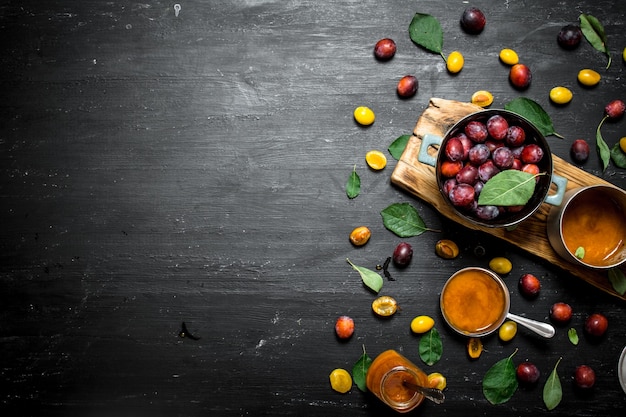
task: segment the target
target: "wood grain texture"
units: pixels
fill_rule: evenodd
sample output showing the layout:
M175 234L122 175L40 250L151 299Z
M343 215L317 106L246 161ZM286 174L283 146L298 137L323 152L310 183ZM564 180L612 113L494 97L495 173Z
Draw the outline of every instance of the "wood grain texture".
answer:
M429 105L419 118L409 142L391 176L391 181L434 206L439 213L468 228L477 230L496 236L570 272L589 283L625 301L626 296L616 292L609 280L607 272L594 270L576 265L563 259L554 251L548 239L546 229L546 220L552 206L545 203L530 217L511 230L504 228L490 228L478 225L460 216L444 199L437 184L435 168L418 160L422 139L428 133L443 137L456 122L467 115L481 110L480 107L467 103L437 98L431 98ZM592 175L570 164L557 156L553 155L554 174L568 179L566 190L584 186L610 183ZM433 149L428 153L434 157L438 153Z

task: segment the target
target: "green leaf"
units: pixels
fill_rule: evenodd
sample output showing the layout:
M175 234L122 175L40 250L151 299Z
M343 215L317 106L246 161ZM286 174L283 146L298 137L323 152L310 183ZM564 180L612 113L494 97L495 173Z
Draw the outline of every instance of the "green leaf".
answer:
M568 337L570 341L573 345L578 345L579 341L579 338L577 332L575 328L570 328L568 331Z
M381 211L381 215L383 219L383 223L387 229L391 231L400 237L410 237L419 235L428 230L423 220L419 215L416 209L408 203L394 203Z
M589 43L597 50L604 53L608 58L608 63L606 69L610 67L612 59L609 50L608 51L607 39L603 25L599 21L598 19L591 15L580 14L579 18L580 24L583 34Z
M352 199L356 197L360 194L360 187L361 183L360 178L356 171L356 164L353 170L349 177L349 178L346 184L346 193L348 198Z
M536 182L535 180L536 176L526 172L512 169L502 171L494 176L485 183L478 200L478 205L512 206L525 205L530 199L534 193Z
M352 369L352 376L354 382L361 391L367 392L368 390L366 383L366 378L367 372L373 360L368 356L365 350L365 346L363 346L363 353L356 363L354 365Z
M392 142L388 149L389 153L391 154L394 159L399 160L401 157L412 135L402 135Z
M618 294L623 295L626 293L626 276L622 270L617 267L609 269L608 273L609 279L614 289Z
M552 410L558 406L562 399L562 389L560 380L557 372L557 368L562 358L559 358L553 370L549 376L544 386L543 391L543 400L548 410Z
M383 285L383 279L380 274L372 270L362 267L354 265L348 258L347 261L360 275L364 284L373 291L377 293L380 291Z
M505 104L505 109L518 114L527 119L545 136L553 135L562 138L562 136L556 133L553 126L553 123L550 117L542 107L536 102L530 99L523 97L519 97Z
M495 363L486 373L483 379L482 386L484 397L492 404L501 404L506 402L511 398L518 388L518 382L516 376L516 370L511 357L518 351L516 350L512 355Z
M626 169L626 154L622 151L620 146L617 142L613 148L612 148L610 153L611 159L616 166L620 168Z
M411 40L418 45L432 52L441 54L443 49L443 32L440 24L438 20L429 14L416 13L411 22L409 28L409 32Z
M583 259L585 255L585 251L584 247L581 246L577 248L574 255L575 255L575 257L582 260Z
M438 362L441 358L443 351L443 347L441 339L439 333L434 327L426 333L421 337L419 344L419 351L420 357L424 363L425 363L429 366L431 366Z
M608 166L610 159L611 152L607 144L604 140L601 133L601 128L604 122L608 116L605 116L599 124L596 130L596 144L597 150L602 162L603 172Z

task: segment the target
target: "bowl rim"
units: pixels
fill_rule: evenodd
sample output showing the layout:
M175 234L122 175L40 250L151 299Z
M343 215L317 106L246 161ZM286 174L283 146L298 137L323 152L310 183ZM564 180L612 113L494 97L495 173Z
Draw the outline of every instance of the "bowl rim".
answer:
M617 365L617 373L620 385L622 386L622 391L623 389L625 394L626 392L626 345L622 351L622 353L620 356L619 361Z

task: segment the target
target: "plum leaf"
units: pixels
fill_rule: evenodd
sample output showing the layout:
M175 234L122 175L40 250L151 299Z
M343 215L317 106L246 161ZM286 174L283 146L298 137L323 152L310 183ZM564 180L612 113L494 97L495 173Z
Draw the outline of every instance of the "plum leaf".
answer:
M608 58L607 69L611 66L612 58L607 45L607 37L603 26L598 19L591 15L581 14L579 17L580 24L583 34L589 43L597 50L604 53Z
M413 18L409 26L409 32L411 40L418 45L432 52L442 54L443 46L443 31L439 22L436 18L428 14L416 13Z

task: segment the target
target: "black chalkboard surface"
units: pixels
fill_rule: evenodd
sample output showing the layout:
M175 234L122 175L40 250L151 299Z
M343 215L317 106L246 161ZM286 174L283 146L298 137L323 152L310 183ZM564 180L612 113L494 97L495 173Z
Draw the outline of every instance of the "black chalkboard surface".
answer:
M571 163L569 149L574 139L587 139L592 151L579 169L626 189L626 171L611 164L603 171L596 149L596 129L609 100L626 98L623 54L626 5L613 1L438 2L217 0L169 2L25 1L0 4L0 350L0 407L3 415L38 416L365 416L397 414L355 385L346 395L332 391L328 376L335 367L350 370L365 350L372 357L394 348L429 372L440 372L448 378L444 404L424 403L413 415L623 415L626 399L618 380L617 362L626 344L623 302L536 255L447 219L432 206L390 182L397 161L386 150L396 138L410 133L432 97L468 102L477 90L490 90L495 109L520 96L535 100L549 115L559 136L547 136L553 154ZM511 291L511 312L546 322L553 302L570 303L575 314L549 341L520 328L512 342L502 343L495 334L483 340L485 351L477 361L468 359L465 339L446 327L437 304L442 285L453 272L466 266L485 266L496 256L508 257L514 268L504 278ZM482 394L482 378L491 365L515 353L513 363L532 361L542 374L535 387L520 387L507 403L492 406ZM386 279L380 294L393 296L402 308L388 320L374 316L370 307L374 297L345 259L375 271L403 240L411 244L415 253L408 268L388 267L394 281ZM442 57L411 42L407 26L417 12L436 17L443 31L443 55L460 50L466 61L460 74L448 74ZM556 44L557 32L566 24L577 24L581 12L594 16L603 24L612 63L584 39L575 50L564 50ZM379 212L393 203L411 203L430 230L418 236L400 238L385 228ZM420 335L411 334L410 321L419 314L433 317L443 345L441 360L429 367L419 356ZM508 67L497 59L501 48L513 48L534 73L529 89L518 91L508 82ZM542 401L542 388L558 360L563 400L550 412ZM478 6L487 16L486 28L478 35L465 34L458 23L464 8ZM607 315L609 330L600 341L584 336L584 320L594 311ZM596 370L596 386L584 392L573 387L572 372L583 363ZM524 299L515 283L524 272L535 274L543 285L537 299ZM604 123L600 132L611 149L626 132L624 119ZM390 61L376 61L373 45L385 36L396 40L397 53ZM355 319L355 334L347 341L337 340L333 325L340 314ZM404 100L395 93L398 80L409 73L419 78L416 96ZM444 237L459 244L460 257L446 261L435 254L435 243ZM372 229L371 241L359 249L348 242L349 231L362 224ZM573 100L565 106L552 105L547 94L555 85L571 88ZM373 148L385 152L389 164L381 171L369 170L364 155ZM377 118L369 128L355 124L352 112L358 106L370 106ZM582 68L596 69L603 79L593 88L582 87L575 78ZM348 199L344 186L355 169L361 180L360 196ZM573 345L566 334L571 327L577 330L580 343Z

